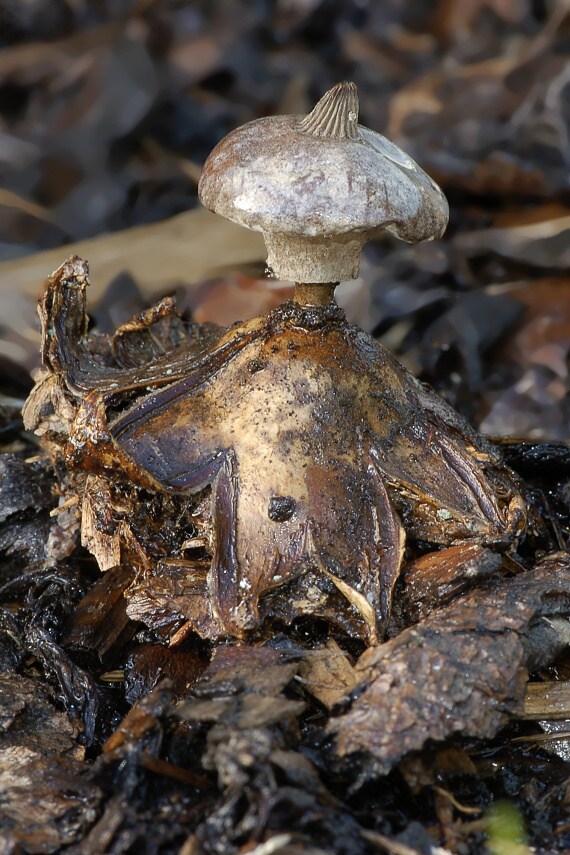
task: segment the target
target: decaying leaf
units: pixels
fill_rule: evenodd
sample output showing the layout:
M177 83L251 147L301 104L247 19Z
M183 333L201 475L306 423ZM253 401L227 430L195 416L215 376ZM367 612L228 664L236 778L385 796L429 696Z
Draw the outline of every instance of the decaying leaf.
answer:
M85 753L76 740L80 730L76 723L71 722L65 713L57 707L54 698L44 685L36 681L5 672L0 674L0 748L5 749L22 745L45 756L68 756L82 761Z
M21 851L32 853L54 853L78 840L95 819L101 796L100 790L85 780L80 762L44 756L30 748L19 746L0 749L0 780L2 828L0 841L8 852Z
M441 740L458 733L480 737L492 737L507 722L509 715L521 714L527 671L551 662L567 644L544 619L554 616L569 618L570 560L566 553L544 559L534 570L500 582L493 582L481 591L461 597L455 603L434 612L427 618L383 645L369 649L356 664L359 685L354 689L348 710L331 721L330 730L342 755L365 751L373 755L386 772L408 752L419 749L429 740Z

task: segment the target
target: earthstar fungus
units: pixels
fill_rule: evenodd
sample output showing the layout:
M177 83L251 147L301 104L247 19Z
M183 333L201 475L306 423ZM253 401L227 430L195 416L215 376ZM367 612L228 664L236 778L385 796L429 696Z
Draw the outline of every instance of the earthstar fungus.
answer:
M410 243L440 238L448 221L448 206L442 191L411 158L380 134L358 124L358 95L354 83L340 83L327 92L307 116L282 116L263 118L249 123L233 131L218 144L205 163L199 185L200 199L206 207L239 224L263 233L268 251L268 264L277 278L303 283L336 283L358 277L361 250L366 242L385 230Z
M26 425L45 431L46 415L65 399L70 413L62 440L67 468L83 483L84 541L104 569L116 563L130 563L139 575L126 594L132 616L153 621L139 606L166 590L163 620L185 621L187 627L210 639L260 632L270 617L289 622L305 615L321 615L347 633L373 641L384 631L391 613L394 588L408 547L411 557L468 543L503 551L513 547L525 530L525 511L515 475L504 465L499 453L431 390L414 378L374 338L348 323L333 298L334 283L357 275L360 250L365 242L384 228L411 242L440 236L448 217L444 196L422 170L387 140L357 124L358 106L355 85L343 83L328 92L308 116L264 118L235 131L215 149L205 165L199 191L205 204L233 220L264 232L274 273L297 282L295 299L267 315L225 329L186 328L172 306L160 304L116 332L108 358L87 330L85 311L86 264L73 258L52 276L42 302L44 374L26 406ZM134 488L176 504L178 519L188 521L201 495L209 558L206 569L189 554L183 538L173 537L160 562L152 558L156 545L100 485L118 473ZM156 330L161 331L161 348L155 347Z

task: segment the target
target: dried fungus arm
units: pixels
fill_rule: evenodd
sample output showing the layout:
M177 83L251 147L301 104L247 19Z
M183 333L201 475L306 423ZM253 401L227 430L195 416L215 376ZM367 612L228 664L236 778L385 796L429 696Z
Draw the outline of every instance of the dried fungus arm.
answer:
M382 347L375 343L373 358L368 357L371 382L369 421L373 436L372 453L377 467L389 489L391 499L404 521L409 538L446 545L477 539L502 547L513 544L526 528L526 512L517 477L504 464L499 453L479 435L430 388L420 383Z
M103 393L107 401L135 390L147 391L148 387L159 388L169 385L181 378L193 376L193 372L206 372L227 363L258 334L260 325L253 322L242 336L229 337L224 329L212 330L206 335L186 341L176 348L152 359L142 367L127 368L105 363L95 358L89 346L88 335L88 318L86 308L86 291L89 284L89 270L87 262L73 255L50 276L39 304L39 310L42 327L42 361L51 373L62 376L68 389L77 396L93 390ZM174 311L171 301L163 301L151 310L148 319L148 325ZM128 331L129 326L137 332L135 321L123 326Z

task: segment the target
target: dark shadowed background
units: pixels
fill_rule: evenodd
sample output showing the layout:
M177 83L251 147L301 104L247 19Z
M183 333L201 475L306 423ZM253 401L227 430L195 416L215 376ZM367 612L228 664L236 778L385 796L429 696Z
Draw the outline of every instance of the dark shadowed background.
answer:
M405 149L441 184L451 203L451 221L445 240L412 248L388 238L365 251L361 279L338 290L351 318L380 336L416 374L432 383L486 433L562 439L567 433L570 319L570 15L564 0L195 0L0 0L0 373L7 391L27 384L15 365L31 369L38 362L34 302L43 280L73 250L91 261L93 315L104 329L122 320L149 298L173 290L196 319L224 323L265 310L288 294L286 286L263 281L263 247L259 237L198 211L196 191L201 164L215 143L235 126L264 114L306 112L329 86L341 79L354 79L360 90L362 123L386 134Z

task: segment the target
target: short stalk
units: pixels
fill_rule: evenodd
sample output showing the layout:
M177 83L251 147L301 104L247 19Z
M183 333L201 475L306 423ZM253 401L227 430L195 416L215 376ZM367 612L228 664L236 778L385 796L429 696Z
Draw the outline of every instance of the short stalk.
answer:
M312 307L332 305L335 301L334 294L335 289L339 283L298 283L295 284L293 300L301 306L314 306Z

